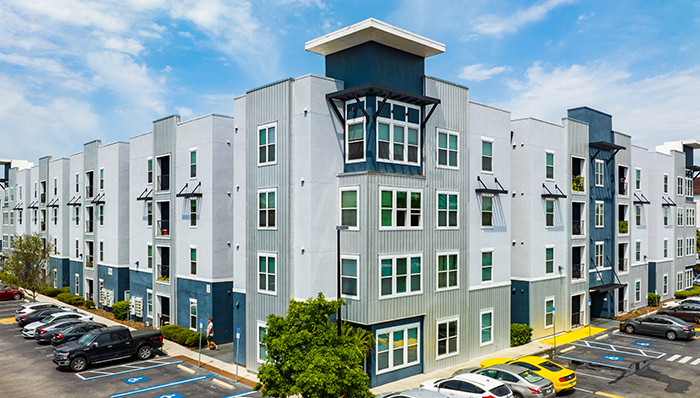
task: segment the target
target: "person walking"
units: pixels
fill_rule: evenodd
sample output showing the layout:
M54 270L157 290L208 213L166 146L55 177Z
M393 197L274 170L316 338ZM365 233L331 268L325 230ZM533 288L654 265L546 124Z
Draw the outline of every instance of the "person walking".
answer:
M208 325L206 331L206 335L207 347L210 351L212 345L214 346L214 350L218 350L218 348L219 348L217 344L213 342L213 338L214 334L213 329L213 320L212 318L208 318Z

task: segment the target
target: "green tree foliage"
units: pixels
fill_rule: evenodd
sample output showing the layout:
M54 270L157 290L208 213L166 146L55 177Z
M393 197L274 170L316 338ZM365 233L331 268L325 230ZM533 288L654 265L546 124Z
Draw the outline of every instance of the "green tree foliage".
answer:
M341 336L337 336L337 326L329 320L345 302L341 299L328 302L320 292L317 298L309 298L306 302L291 301L285 318L271 314L268 318L266 333L262 340L268 360L259 367L258 382L255 389L261 391L264 396L283 398L296 395L306 398L370 398L374 396L368 389L369 376L364 373L362 366L365 358L374 347L373 334L361 329L355 329L346 323L342 324Z
M530 342L532 337L533 328L526 324L522 324L512 323L511 326L511 347L514 347L526 344Z
M660 295L650 292L648 294L648 306L657 307L659 306L660 300Z
M126 300L122 301L118 301L113 304L112 309L115 319L120 320L127 320L128 315L129 311L130 302Z
M51 242L53 239L44 239L39 233L28 235L23 235L15 236L11 249L5 249L4 252L5 259L4 264L4 271L16 277L17 279L16 284L22 288L31 291L32 300L36 302L36 296L39 290L49 287L48 272L48 268L49 256L53 253L55 248Z

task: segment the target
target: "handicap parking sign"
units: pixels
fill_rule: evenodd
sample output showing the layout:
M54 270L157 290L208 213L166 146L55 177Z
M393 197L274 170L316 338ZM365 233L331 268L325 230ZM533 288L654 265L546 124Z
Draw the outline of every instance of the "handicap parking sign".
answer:
M154 397L155 398L184 398L183 395L182 395L178 393L169 393L171 394L166 394Z
M601 358L612 361L620 361L625 358L619 356L605 355L601 357Z
M647 347L651 346L654 344L649 342L635 341L633 344L642 346Z
M132 377L125 379L123 379L124 382L128 384L133 384L141 382L148 381L149 379L143 376L135 376L137 377Z

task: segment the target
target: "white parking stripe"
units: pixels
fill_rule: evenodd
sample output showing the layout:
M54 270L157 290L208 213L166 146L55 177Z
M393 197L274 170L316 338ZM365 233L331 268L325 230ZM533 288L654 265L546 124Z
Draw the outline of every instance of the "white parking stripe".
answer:
M675 355L674 355L666 359L668 361L674 361L682 356L677 354Z
M593 377L611 381L615 380L614 378L610 378L596 375L585 373L578 370L574 373L578 376L579 375L583 375L589 377Z
M683 364L687 362L691 359L693 358L691 356L687 356L683 358L678 361L678 363L679 363Z

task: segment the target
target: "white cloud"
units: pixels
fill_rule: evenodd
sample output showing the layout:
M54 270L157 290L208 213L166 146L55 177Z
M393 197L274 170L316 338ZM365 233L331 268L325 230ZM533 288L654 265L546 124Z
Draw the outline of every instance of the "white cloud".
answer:
M75 26L92 27L96 27L106 31L115 32L122 32L128 30L131 24L126 15L120 12L122 7L113 4L89 1L75 0L34 0L30 1L20 0L12 0L12 3L18 8L35 15L39 15L54 21L64 23Z
M50 74L60 78L61 84L65 87L83 92L88 92L93 91L95 87L88 81L82 77L80 73L71 71L67 69L60 63L54 59L31 57L18 54L6 54L0 52L0 62L4 62ZM46 78L40 80L44 81Z
M536 62L527 72L523 81L511 81L509 85L515 95L510 101L497 105L512 111L513 118L530 116L546 120L557 121L566 116L566 109L582 106L587 106L613 115L613 129L632 135L634 143L651 149L663 141L693 138L697 135L697 122L700 118L700 108L698 104L697 87L700 87L700 67L634 80L628 71L601 63L586 66L574 65L567 68L548 68Z
M475 64L473 65L469 65L462 68L460 73L459 78L470 81L481 81L489 79L493 76L508 70L508 67L502 66L489 69L484 68L483 64Z
M186 107L176 107L176 109L179 115L184 118L190 118L193 116L193 112L190 108Z
M115 50L133 55L137 55L145 49L139 42L133 39L124 39L117 37L113 37L109 38L104 38L104 47L107 49Z
M502 17L491 14L478 17L473 23L473 30L481 34L500 35L506 33L514 33L524 26L531 23L537 22L545 18L550 11L559 6L577 1L575 0L546 0L546 1L536 4L527 8L518 10L514 13L506 17Z

